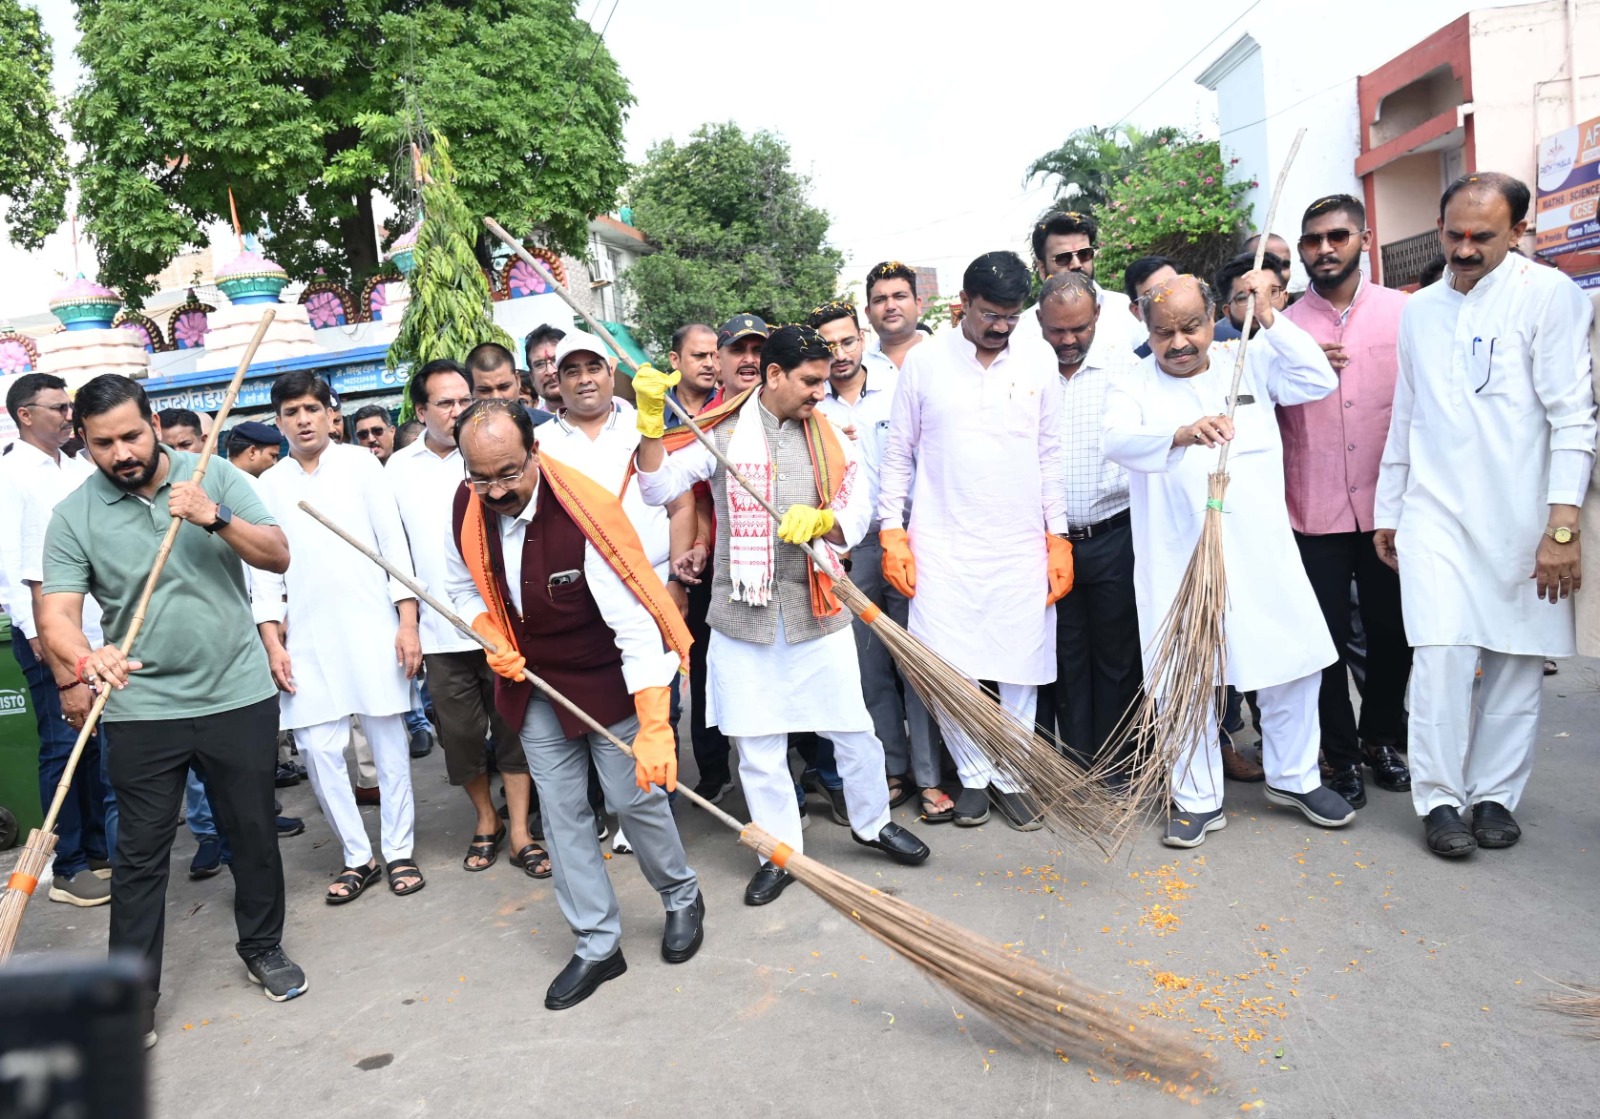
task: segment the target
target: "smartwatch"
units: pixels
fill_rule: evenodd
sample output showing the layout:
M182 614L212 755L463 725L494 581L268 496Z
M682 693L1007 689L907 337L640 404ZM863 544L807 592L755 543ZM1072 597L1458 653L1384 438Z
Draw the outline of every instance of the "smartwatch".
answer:
M225 504L218 504L215 520L204 528L208 533L214 534L232 524L233 512L230 507Z

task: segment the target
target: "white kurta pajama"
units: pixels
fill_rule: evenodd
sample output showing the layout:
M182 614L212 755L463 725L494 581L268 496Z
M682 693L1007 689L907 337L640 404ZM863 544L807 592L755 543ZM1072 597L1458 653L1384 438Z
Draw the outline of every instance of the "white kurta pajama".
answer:
M382 849L386 860L411 858L414 815L407 734L402 715L411 708L410 682L396 660L394 644L400 621L394 604L416 596L297 507L302 499L409 575L412 569L406 537L390 479L374 456L361 448L330 443L309 475L291 456L264 472L257 484L260 495L288 538L292 561L286 574L252 571L252 597L256 622L284 621L296 694L280 693L280 727L294 731L318 801L344 848L345 866L365 866L372 852L347 774L343 750L350 740L350 715L359 714L377 766L381 799Z
M1377 490L1375 525L1396 531L1405 626L1415 653L1409 727L1413 801L1419 816L1445 804L1461 808L1487 800L1514 809L1526 782L1537 728L1543 657L1574 654L1573 600L1538 600L1532 572L1550 504L1580 504L1593 466L1596 430L1588 335L1592 311L1587 296L1565 275L1512 253L1465 296L1454 289L1452 275L1412 296L1401 319L1396 397ZM1483 676L1476 701L1471 697L1475 666L1482 662Z
M733 739L739 753L741 782L753 821L798 852L803 850L802 828L788 756L788 734L810 731L832 740L853 832L862 839L873 840L890 821L883 750L864 702L854 635L849 626L793 644L785 634L782 600L774 586L770 602L778 613L776 638L769 646L721 633L713 619L709 648L706 722ZM709 451L695 442L667 456L660 470L636 475L645 502L660 506L703 480L719 488L727 485L726 475ZM859 455L851 439L834 430L847 464L843 506L833 510L847 550L863 537L873 516L869 488L860 477ZM729 563L728 525L719 523L716 563ZM768 522L775 550L794 547L776 538L776 525ZM731 424L756 420L754 411L744 411Z
M996 682L1002 704L1027 726L1033 726L1038 685L1055 680L1055 606L1048 604L1047 534L1067 531L1065 488L1061 468L1059 375L1054 353L1046 346L1007 346L985 369L974 346L958 329L915 346L905 357L880 465L879 515L882 529L905 527L916 566L916 587L909 608L909 631L969 678ZM959 727L941 720L941 728L965 787L1018 792Z
M1336 653L1292 534L1285 497L1282 443L1274 407L1318 400L1337 387L1337 379L1319 345L1304 331L1279 314L1270 329L1258 331L1248 350L1228 467L1230 477L1222 518L1227 593L1224 619L1227 660L1224 682L1241 691L1258 691L1263 721L1263 764L1271 787L1293 793L1308 793L1320 785L1318 699L1321 670L1334 661ZM1206 371L1185 379L1162 373L1153 355L1109 389L1103 419L1105 456L1130 470L1130 510L1135 552L1135 590L1147 665L1203 528L1210 474L1215 471L1219 450L1199 445L1172 447L1175 432L1203 416L1226 413L1239 342L1213 343ZM1223 777L1214 714L1205 739L1184 752L1173 777L1178 807L1195 812L1212 812L1222 805Z

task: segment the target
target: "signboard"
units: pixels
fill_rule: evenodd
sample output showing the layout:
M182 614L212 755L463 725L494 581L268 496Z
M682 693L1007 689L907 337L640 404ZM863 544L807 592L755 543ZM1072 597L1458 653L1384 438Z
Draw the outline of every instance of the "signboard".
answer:
M1600 146L1600 117L1565 129L1542 140L1538 148L1535 252L1547 258L1600 246Z
M404 389L409 366L390 371L382 358L322 370L334 392L342 399L345 395ZM212 385L200 385L166 392L156 391L149 396L152 409L180 408L215 413L221 406L227 390L226 374L219 374L223 379ZM244 381L234 407L241 410L270 407L270 391L275 375Z

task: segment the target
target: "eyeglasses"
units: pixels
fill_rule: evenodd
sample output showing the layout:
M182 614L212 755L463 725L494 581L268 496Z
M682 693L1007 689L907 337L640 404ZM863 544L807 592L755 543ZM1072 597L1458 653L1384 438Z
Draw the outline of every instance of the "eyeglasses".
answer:
M1070 268L1075 261L1086 265L1093 261L1097 251L1095 247L1091 246L1076 250L1068 250L1057 254L1052 258L1055 265L1061 268Z
M425 406L443 411L458 410L464 410L472 405L473 401L472 397L449 399L440 399L429 401Z
M981 310L977 312L978 316L986 325L991 326L995 325L1002 321L1013 327L1021 320L1021 314L1003 315Z
M829 343L829 349L836 353L853 351L859 347L861 343L861 338L859 334L833 343Z
M1364 235L1368 230L1333 229L1323 233L1308 233L1301 236L1298 243L1300 249L1307 252L1318 251L1325 240L1330 248L1339 249L1347 245L1353 236Z
M531 365L531 370L536 373L547 370L552 371L556 368L556 361L552 358L533 361Z
M531 451L524 461L523 468L510 475L503 475L488 479L481 479L473 477L469 474L466 479L474 492L480 495L485 495L491 489L497 487L504 489L508 489L517 484L525 475L532 458Z
M1249 291L1244 291L1234 295L1230 301L1232 305L1242 308L1247 304L1252 293ZM1282 287L1274 285L1269 288L1270 296L1275 299L1281 296L1285 290Z
M34 402L18 405L19 410L24 407L31 408L39 408L56 412L64 418L70 417L74 406L69 402L53 405L45 405Z

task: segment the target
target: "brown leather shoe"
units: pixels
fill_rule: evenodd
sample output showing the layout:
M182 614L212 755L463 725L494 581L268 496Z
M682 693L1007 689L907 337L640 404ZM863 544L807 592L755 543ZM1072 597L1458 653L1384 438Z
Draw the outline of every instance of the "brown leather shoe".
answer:
M1246 783L1263 782L1265 777L1264 769L1258 764L1240 753L1234 745L1226 743L1221 746L1221 758L1225 779Z

